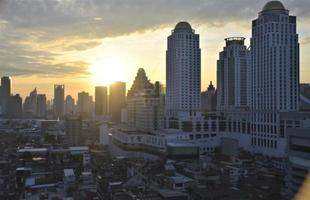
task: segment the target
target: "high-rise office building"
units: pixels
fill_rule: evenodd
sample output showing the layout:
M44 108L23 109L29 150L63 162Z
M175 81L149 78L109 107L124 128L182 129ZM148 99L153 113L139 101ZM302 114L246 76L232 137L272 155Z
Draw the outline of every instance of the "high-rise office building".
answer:
M195 116L199 113L200 109L201 76L201 52L199 44L199 34L196 34L189 23L185 22L179 22L175 27L168 39L168 47L166 53L166 115L173 117L182 117Z
M37 99L36 103L37 101L36 110L36 115L39 117L44 117L46 114L47 106L46 99L46 95L44 94L39 94L37 95Z
M89 95L89 93L83 91L83 92L78 93L78 98L77 105L79 114L80 113L91 113L92 111L92 96Z
M13 96L9 96L7 103L7 117L12 118L17 118L22 117L23 110L22 109L22 99L19 94L17 94Z
M71 145L80 145L82 141L82 121L81 117L67 116L65 120L65 131L66 137L68 141Z
M25 114L33 116L36 115L37 111L36 113L37 105L37 92L36 87L34 90L30 92L30 95L25 98L24 106L24 110L23 108Z
M1 78L1 94L0 92L1 97L1 101L2 113L5 114L7 113L8 106L7 105L8 100L11 95L11 77L7 76L5 76Z
M201 109L203 113L212 112L214 112L216 109L216 91L214 85L213 87L212 81L211 81L206 91L202 92L201 95Z
M232 110L236 110L241 107L248 106L250 98L248 94L250 81L249 80L249 52L247 48L244 44L245 38L239 37L225 38L226 44L223 51L219 53L219 59L217 62L217 110L222 112Z
M121 120L121 110L125 107L126 103L126 83L124 82L119 82L119 81L111 84L109 88L109 113L111 116L112 121L116 122L120 122Z
M108 111L108 88L104 86L96 86L95 89L95 114L98 115L107 115Z
M252 139L251 143L255 150L260 153L264 153L268 154L273 152L279 155L284 154L286 143L284 127L284 120L280 119L281 112L294 112L299 110L299 50L298 35L296 32L296 16L289 16L289 9L288 11L280 1L270 1L263 7L262 11L258 14L258 18L252 21L251 56L251 87L252 135Z
M149 132L163 128L164 120L164 108L163 101L160 95L160 85L158 81L154 85L149 81L143 68L140 68L138 71L132 86L128 92L127 99L127 107L128 125L135 128L140 131Z
M251 49L252 69L252 108L255 110L266 110L289 111L297 111L299 107L299 50L298 35L296 32L296 16L289 16L289 12L280 1L272 1L267 3L259 14L258 18L252 21L252 27Z
M64 94L65 86L63 85L54 85L54 102L53 100L54 116L57 118L62 117L64 113Z
M71 114L75 113L75 101L72 97L71 95L67 95L65 101L65 114L69 114L73 115Z

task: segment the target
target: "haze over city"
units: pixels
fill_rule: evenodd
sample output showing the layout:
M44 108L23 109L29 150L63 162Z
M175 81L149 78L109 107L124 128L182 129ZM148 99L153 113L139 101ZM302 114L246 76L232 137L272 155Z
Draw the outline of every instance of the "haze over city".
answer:
M171 32L176 22L185 20L191 23L195 30L200 36L202 71L201 69L202 90L206 89L211 80L216 85L216 61L224 43L224 38L234 36L245 37L248 47L251 34L251 20L255 18L262 5L268 1L262 0L242 0L226 1L200 0L196 1L180 0L168 1L164 0L150 1L146 0L130 1L106 0L35 0L31 1L21 0L0 0L0 29L1 51L0 55L1 63L0 67L1 75L10 75L13 79L13 93L19 93L24 98L35 86L40 93L45 93L48 99L52 98L53 84L66 84L66 93L76 98L78 92L82 90L93 92L96 85L107 85L114 81L123 81L127 83L127 90L131 85L135 74L139 67L143 67L149 75L149 79L165 82L165 64L166 38ZM290 14L297 15L298 24L297 29L300 39L300 82L310 82L310 62L307 58L310 52L310 13L310 0L284 0L283 3L290 8Z

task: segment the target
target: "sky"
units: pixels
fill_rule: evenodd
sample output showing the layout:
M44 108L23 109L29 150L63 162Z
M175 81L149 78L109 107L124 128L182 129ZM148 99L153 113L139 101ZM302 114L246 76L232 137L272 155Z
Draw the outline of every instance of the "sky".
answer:
M36 87L39 93L45 93L49 99L53 97L53 84L65 84L65 95L69 94L76 98L78 92L87 91L93 94L95 85L107 85L114 81L123 81L127 83L127 90L131 85L138 68L143 67L151 81L160 81L165 83L165 55L167 38L178 21L188 21L200 36L202 71L202 90L206 89L211 80L216 86L216 62L219 52L224 47L224 38L236 36L246 37L246 42L248 46L251 35L251 20L255 19L258 13L267 1L263 0L0 0L0 76L8 75L12 77L12 90L14 94L18 93L24 98ZM296 15L298 20L298 30L300 45L300 58L301 82L310 82L310 11L310 0L282 0L284 6L289 10L291 15Z

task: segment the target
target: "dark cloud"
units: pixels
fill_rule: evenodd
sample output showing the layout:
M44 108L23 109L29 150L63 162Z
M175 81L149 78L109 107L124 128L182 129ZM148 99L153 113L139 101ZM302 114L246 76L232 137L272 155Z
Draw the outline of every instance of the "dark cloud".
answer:
M193 23L219 27L223 26L227 23L232 22L247 23L250 27L250 22L262 8L266 1L262 0L153 0L37 0L0 0L0 36L1 44L0 56L2 63L1 70L15 75L28 74L34 73L58 75L59 74L67 75L76 70L77 73L85 73L85 67L87 64L77 60L78 63L56 63L55 57L62 51L82 51L86 49L94 47L100 44L99 39L138 32L170 26L180 20L187 20ZM309 12L310 6L310 0L286 0L282 2L291 12L291 14L297 15L299 19L309 21L310 16ZM32 49L30 43L41 45L51 45L50 50L43 48L44 50Z

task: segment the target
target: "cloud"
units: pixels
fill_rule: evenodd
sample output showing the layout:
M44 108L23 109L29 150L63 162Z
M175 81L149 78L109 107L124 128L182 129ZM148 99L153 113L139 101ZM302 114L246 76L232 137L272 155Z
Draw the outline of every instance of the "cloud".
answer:
M301 42L299 42L303 45L306 45L310 43L310 36L308 37L306 37L302 38Z
M216 27L221 27L230 22L236 22L246 26L250 26L250 22L262 8L266 1L248 0L198 0L192 1L186 0L76 0L0 0L0 32L1 48L0 53L1 63L0 70L13 75L44 74L57 75L62 74L66 76L76 71L76 73L86 73L87 63L78 59L69 63L63 61L58 58L63 52L78 51L83 51L101 44L101 38L120 36L136 32L141 32L152 29L157 29L173 25L179 20L187 20L191 23ZM302 20L309 20L310 0L287 0L283 3L292 13Z

